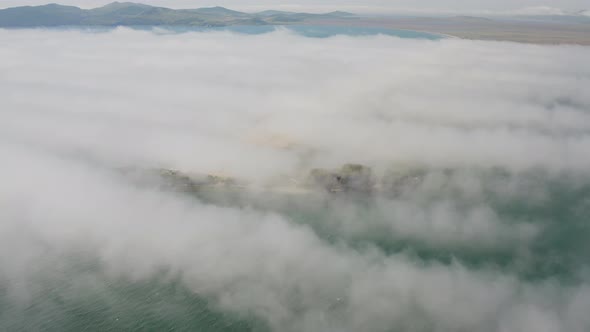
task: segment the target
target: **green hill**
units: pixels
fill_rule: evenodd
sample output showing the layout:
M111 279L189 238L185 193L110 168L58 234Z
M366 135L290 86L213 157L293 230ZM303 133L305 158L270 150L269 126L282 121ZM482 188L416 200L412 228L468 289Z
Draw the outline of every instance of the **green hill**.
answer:
M319 18L336 17L340 18L347 17L354 17L354 14L338 12L323 14L312 14L275 11L268 11L256 14L245 13L221 7L212 7L193 9L173 9L129 2L114 2L102 7L85 10L77 7L54 4L39 6L27 6L17 7L0 10L0 27L28 27L51 26L122 26L145 25L171 25L204 26L251 25L260 25L299 22Z

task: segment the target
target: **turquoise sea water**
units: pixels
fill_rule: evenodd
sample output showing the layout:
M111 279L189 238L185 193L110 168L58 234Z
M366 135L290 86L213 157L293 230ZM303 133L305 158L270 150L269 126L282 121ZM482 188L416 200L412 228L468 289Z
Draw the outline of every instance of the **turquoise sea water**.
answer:
M285 29L307 37L320 38L324 38L341 35L354 36L388 35L403 38L436 39L442 38L441 36L434 34L409 30L403 30L382 28L370 27L334 26L294 25L286 26L234 26L218 28L205 28L201 29L187 28L171 28L175 31L228 31L247 34L260 34L272 32L278 29Z
M226 31L243 34L253 35L269 33L279 30L284 30L293 32L306 37L317 38L326 38L336 36L365 36L384 35L402 38L422 39L435 40L445 38L444 36L431 33L409 30L393 29L374 27L339 26L323 25L283 25L279 26L265 25L238 26L216 27L169 26L163 25L161 26L133 26L127 27L136 30L153 31L157 33L178 33L197 32L220 31ZM90 27L68 26L51 29L78 30L90 32L105 32L112 31L116 27Z

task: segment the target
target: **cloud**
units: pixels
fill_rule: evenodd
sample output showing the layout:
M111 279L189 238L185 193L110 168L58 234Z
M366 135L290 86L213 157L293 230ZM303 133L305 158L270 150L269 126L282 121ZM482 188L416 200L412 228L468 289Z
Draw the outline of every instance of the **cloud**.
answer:
M119 28L108 32L41 30L0 30L0 40L12 47L0 49L0 163L0 282L11 310L2 311L0 321L9 321L38 299L51 280L64 280L67 285L60 296L77 299L81 288L106 293L114 279L140 283L162 273L181 284L216 309L241 316L254 315L275 331L380 331L392 328L407 331L587 331L590 323L584 313L589 303L585 238L590 137L589 48L576 46L544 46L458 40L407 40L385 36L308 39L285 30L259 35L241 35L224 32L165 34ZM321 194L285 199L259 191L245 191L242 197L203 198L172 191L141 177L142 172L163 167L190 173L225 172L260 188L286 176L304 176L311 167L336 168L345 163L369 164L379 178L400 167L425 173L421 181L393 196L379 195L359 200ZM137 179L124 170L138 171Z

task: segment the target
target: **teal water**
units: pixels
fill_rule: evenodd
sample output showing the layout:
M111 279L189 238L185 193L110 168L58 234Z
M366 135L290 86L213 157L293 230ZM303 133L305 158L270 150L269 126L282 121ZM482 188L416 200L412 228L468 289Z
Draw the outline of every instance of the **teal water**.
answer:
M303 36L313 38L327 38L337 36L368 36L383 35L409 39L419 39L436 40L445 38L444 36L431 33L409 30L393 29L373 27L340 26L320 25L282 25L278 26L266 25L237 26L215 27L172 26L171 26L161 25L163 26L132 26L126 27L136 30L149 31L153 31L157 33L180 33L197 32L224 31L249 35L257 35L269 33L281 30L290 31ZM77 30L96 33L103 32L108 32L117 28L115 27L95 26L91 27L68 26L51 29L70 30Z
M28 281L36 286L32 294L32 300L22 303L8 295L7 290L0 287L0 331L44 331L51 332L72 331L174 331L235 332L248 331L257 332L270 331L264 322L254 317L217 310L213 304L191 291L177 278L171 278L163 272L149 279L130 282L124 279L107 277L102 273L100 264L94 261L70 257L70 263L62 270L50 277L39 276L33 281Z
M269 33L281 29L294 32L306 37L319 38L325 38L342 35L347 36L363 36L384 35L393 36L401 38L408 38L429 39L434 40L443 38L442 36L428 33L409 30L404 30L370 27L336 26L291 25L285 26L234 26L218 28L190 29L185 30L182 28L171 28L175 31L228 31L246 34L260 34Z

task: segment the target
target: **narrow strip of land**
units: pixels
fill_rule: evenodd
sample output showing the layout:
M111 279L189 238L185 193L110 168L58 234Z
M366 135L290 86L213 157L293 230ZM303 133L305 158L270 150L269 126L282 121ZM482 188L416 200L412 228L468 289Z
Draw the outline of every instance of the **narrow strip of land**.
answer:
M312 22L315 24L336 25L340 24L344 25L365 26L398 29L403 29L433 33L466 39L508 41L541 44L567 44L590 45L590 23L578 23L556 22L538 20L492 19L473 17L430 18L424 17L396 17L374 18L368 17L354 20L323 19Z

